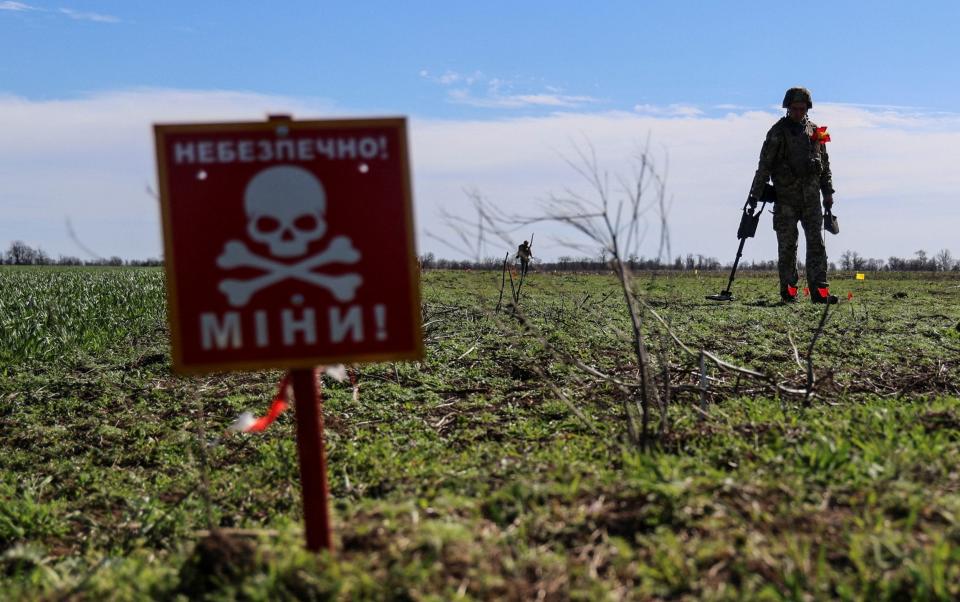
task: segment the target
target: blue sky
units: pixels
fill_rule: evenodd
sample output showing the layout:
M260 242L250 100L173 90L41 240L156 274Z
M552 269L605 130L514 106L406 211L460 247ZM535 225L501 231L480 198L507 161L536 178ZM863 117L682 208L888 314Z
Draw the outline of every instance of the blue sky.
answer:
M357 110L389 110L435 117L489 116L492 112L449 100L446 90L463 88L482 100L499 84L500 95L545 94L593 99L580 103L595 109L630 109L633 105L687 103L763 106L776 101L781 89L802 80L830 102L915 106L951 110L960 90L952 65L958 49L955 29L960 20L960 2L807 2L793 5L764 2L700 2L677 0L669 2L311 2L281 2L273 9L263 2L0 2L8 8L0 21L3 91L36 99L68 97L95 91L136 87L248 90L291 96L324 98ZM444 85L438 81L451 72L473 78Z
M675 205L673 236L675 250L727 257L729 242L709 233L715 219L736 219L766 129L775 121L784 89L799 84L812 88L816 105L811 117L831 125L839 211L851 226L863 215L864 231L853 228L837 244L877 258L956 245L946 228L914 218L915 238L904 234L884 243L868 233L906 204L934 215L955 216L956 183L943 154L960 157L957 74L959 2L660 2L282 2L268 6L262 2L0 1L0 204L8 217L0 226L0 248L19 237L53 253L79 254L62 230L66 217L100 254L142 257L160 254L157 218L142 192L155 178L149 129L152 121L262 118L267 112L284 111L311 118L349 114L410 116L418 226L436 233L440 208L465 207L463 188L476 188L496 202L530 204L571 181L559 156L569 153L571 140L589 139L614 171L623 168L624 153L649 136L669 160ZM758 259L772 256L769 239L750 250ZM450 255L420 235L420 249ZM38 189L19 179L26 174L46 182ZM496 138L524 154L503 153ZM715 211L733 206L733 217Z

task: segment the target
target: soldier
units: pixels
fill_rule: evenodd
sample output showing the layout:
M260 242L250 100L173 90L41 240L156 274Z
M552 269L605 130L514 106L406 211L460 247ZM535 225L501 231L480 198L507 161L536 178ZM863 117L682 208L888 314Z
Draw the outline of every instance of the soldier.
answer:
M526 240L519 246L515 257L519 259L521 264L521 275L525 276L528 270L529 262L532 256L532 252L529 244Z
M759 164L747 200L754 209L765 185L771 177L777 194L773 222L778 242L778 266L781 298L786 304L797 301L798 275L796 265L798 234L797 221L802 224L806 241L806 274L812 301L816 303L837 303L837 297L829 293L827 278L827 258L821 232L823 221L820 199L821 192L823 208L829 210L833 204L832 176L825 143L828 138L824 128L820 128L807 117L807 111L813 107L810 93L806 88L797 87L788 89L781 105L789 111L768 132L760 154Z

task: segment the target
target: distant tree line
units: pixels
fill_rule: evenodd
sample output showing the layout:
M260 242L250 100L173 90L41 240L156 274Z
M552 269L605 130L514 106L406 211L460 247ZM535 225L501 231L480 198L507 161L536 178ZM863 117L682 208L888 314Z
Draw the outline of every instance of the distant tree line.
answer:
M724 267L716 258L690 254L684 259L679 257L671 262L664 262L656 258L631 256L625 261L632 270L714 270ZM505 259L489 257L479 261L473 260L456 260L436 257L432 252L421 255L418 259L422 269L455 269L500 270ZM603 271L609 269L607 257L602 255L593 258L583 257L561 256L555 261L536 261L538 269L546 271ZM512 262L512 256L508 262Z
M942 249L932 256L923 250L917 250L911 258L890 257L886 260L864 257L855 251L848 250L841 254L839 262L830 264L830 270L870 272L895 271L960 272L960 260L955 260L948 249ZM0 252L0 264L11 265L106 266L163 266L162 259L127 260L118 256L83 260L77 257L61 255L54 259L41 248L35 248L21 241L13 241L6 252ZM668 262L655 258L631 256L626 260L631 270L648 271L653 270L696 271L727 270L733 263L721 263L718 259L698 254L688 254ZM422 269L455 269L500 270L504 259L491 257L481 260L456 260L436 257L433 253L427 253L418 257ZM562 256L555 261L537 261L537 268L546 271L603 271L608 269L608 258L601 255L595 258ZM740 269L769 271L778 269L776 259L740 263Z
M6 252L0 252L0 264L11 265L47 265L70 266L158 266L162 265L162 260L158 259L134 260L126 260L118 256L83 260L74 256L60 255L56 258L51 257L40 247L35 248L21 241L13 241Z
M831 272L836 270L865 272L896 271L960 272L960 260L955 260L948 249L943 249L931 257L923 250L915 252L913 258L901 258L893 256L886 260L862 257L855 251L845 251L840 257L839 262L830 262ZM688 254L668 262L655 258L631 256L626 262L632 270L711 271L731 269L733 262L721 263L717 258L700 255ZM501 270L503 258L487 258L480 261L438 258L431 252L418 257L422 269L487 270ZM595 258L562 256L555 261L539 261L535 264L539 270L585 272L604 271L608 269L607 258L601 255ZM741 262L739 267L744 270L777 271L777 259L766 260ZM799 267L803 269L803 262L799 262Z
M908 258L891 257L887 260L868 258L864 258L854 251L846 251L841 255L840 264L841 269L849 271L933 271L937 272L960 271L960 261L954 259L949 249L942 249L930 257L925 250L919 250L914 253L914 257Z

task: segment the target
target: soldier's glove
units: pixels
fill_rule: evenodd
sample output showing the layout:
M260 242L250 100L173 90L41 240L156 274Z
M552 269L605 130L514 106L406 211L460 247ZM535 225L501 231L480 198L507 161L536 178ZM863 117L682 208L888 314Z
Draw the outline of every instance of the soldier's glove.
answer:
M826 211L830 211L832 208L834 202L833 199L832 195L828 196L825 196L823 200L823 206Z
M752 213L756 211L758 200L757 198L752 196L748 196L747 203Z

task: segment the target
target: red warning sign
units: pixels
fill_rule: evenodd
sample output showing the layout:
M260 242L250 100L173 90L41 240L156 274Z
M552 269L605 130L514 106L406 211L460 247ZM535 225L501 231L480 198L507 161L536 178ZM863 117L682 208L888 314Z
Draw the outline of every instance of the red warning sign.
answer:
M174 368L181 372L303 367L329 363L416 359L422 357L418 273L413 238L413 219L405 119L299 121L274 117L267 122L211 124L156 125L155 129Z

